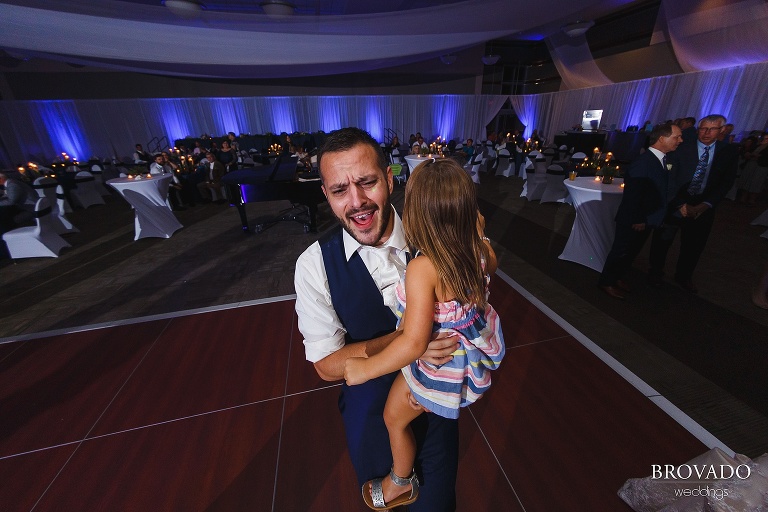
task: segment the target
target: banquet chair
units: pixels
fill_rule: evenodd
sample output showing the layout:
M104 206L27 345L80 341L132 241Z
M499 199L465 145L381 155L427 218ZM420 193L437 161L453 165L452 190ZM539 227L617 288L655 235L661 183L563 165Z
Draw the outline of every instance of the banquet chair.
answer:
M558 157L558 161L566 161L566 160L568 153L568 149L567 145L563 144L558 149L558 153L559 153Z
M576 152L571 155L570 159L572 164L577 165L581 164L587 156L584 152Z
M55 202L50 202L52 209L52 220L58 234L76 233L80 231L65 217L65 204L67 204L63 189L61 185L56 185Z
M39 177L33 183L33 187L40 197L46 198L51 208L50 223L57 234L63 234L79 232L65 216L67 202L62 187L55 179L48 177Z
M541 203L550 202L567 202L568 192L564 184L565 172L560 165L553 164L548 166L546 172L546 183L545 188L540 199Z
M535 160L532 168L526 168L526 182L520 197L525 197L530 201L535 201L540 200L546 187L546 162L543 158Z
M393 164L402 164L403 162L400 156L400 151L396 148L395 147L390 154L390 162Z
M75 179L76 187L71 190L70 194L73 199L85 209L93 205L100 204L105 204L104 200L97 191L93 175L87 171L81 171L76 174Z
M37 200L35 207L35 217L36 225L18 228L7 232L1 236L6 245L12 259L36 257L57 257L61 249L72 246L56 233L51 223L51 207L47 198L42 197Z
M498 152L498 162L497 169L495 175L500 176L509 177L511 172L514 168L514 160L510 160L510 155L508 150L503 149Z
M546 161L547 165L548 166L552 165L554 159L555 153L555 152L554 148L546 148L542 153Z
M95 186L98 192L102 196L110 196L111 194L109 190L105 187L103 176L103 171L102 167L98 164L93 164L91 167L91 172L94 178Z
M407 179L406 173L403 164L396 164L392 163L394 164L390 164L390 167L394 180L400 184L405 184Z
M482 166L483 161L483 157L482 153L478 153L473 157L472 162L470 167L467 171L472 179L473 182L479 185L480 184L479 175L480 170Z

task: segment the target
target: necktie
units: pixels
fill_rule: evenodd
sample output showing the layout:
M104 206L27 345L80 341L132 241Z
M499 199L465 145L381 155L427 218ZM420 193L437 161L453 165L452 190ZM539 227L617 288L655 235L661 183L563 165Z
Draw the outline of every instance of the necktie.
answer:
M405 270L405 265L397 256L395 248L389 247L382 247L375 250L380 260L379 269L379 275L380 287L385 304L394 312L397 308L396 286Z
M663 156L662 159L662 165L665 171L666 169L667 171L667 161L666 156Z
M688 194L695 195L699 193L706 173L706 170L709 159L709 152L710 146L706 146L697 165L691 182L688 189Z

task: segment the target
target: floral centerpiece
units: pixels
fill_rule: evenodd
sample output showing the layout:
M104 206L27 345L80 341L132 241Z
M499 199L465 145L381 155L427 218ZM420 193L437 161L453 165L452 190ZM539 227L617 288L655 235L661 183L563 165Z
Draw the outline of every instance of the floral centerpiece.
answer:
M620 167L614 158L612 152L602 153L599 148L595 148L591 159L587 156L577 168L587 170L589 174L593 174L597 177L602 177L602 182L606 184L612 184L614 177L620 177Z

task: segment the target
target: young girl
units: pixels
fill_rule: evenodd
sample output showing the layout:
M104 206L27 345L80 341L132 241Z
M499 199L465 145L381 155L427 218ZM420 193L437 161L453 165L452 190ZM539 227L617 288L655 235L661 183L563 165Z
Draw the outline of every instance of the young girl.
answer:
M452 158L422 163L415 169L407 183L402 224L414 258L407 265L404 289L402 280L396 289L402 315L399 326L399 335L382 351L368 358L351 358L346 360L344 376L348 385L360 384L374 378L403 368L391 387L383 416L389 433L393 464L389 477L375 479L363 485L362 494L367 505L376 511L414 502L418 496L418 481L413 470L416 448L415 440L408 424L425 410L455 420L459 408L475 402L490 385L490 370L497 368L505 352L505 348L498 316L487 300L489 275L496 270L496 258L487 238L483 236L484 220L477 207L475 186L468 174ZM449 363L436 367L417 359L423 354L434 331L441 329L458 332L460 346Z

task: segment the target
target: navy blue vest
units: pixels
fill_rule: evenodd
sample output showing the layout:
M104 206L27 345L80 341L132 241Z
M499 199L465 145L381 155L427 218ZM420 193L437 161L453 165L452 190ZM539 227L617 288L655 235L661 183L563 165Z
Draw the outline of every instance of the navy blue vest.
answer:
M346 343L370 340L389 333L395 330L397 318L388 306L384 304L382 295L358 253L354 254L349 261L346 260L341 227L320 240L320 244L334 310L347 331ZM361 308L362 303L365 307Z

